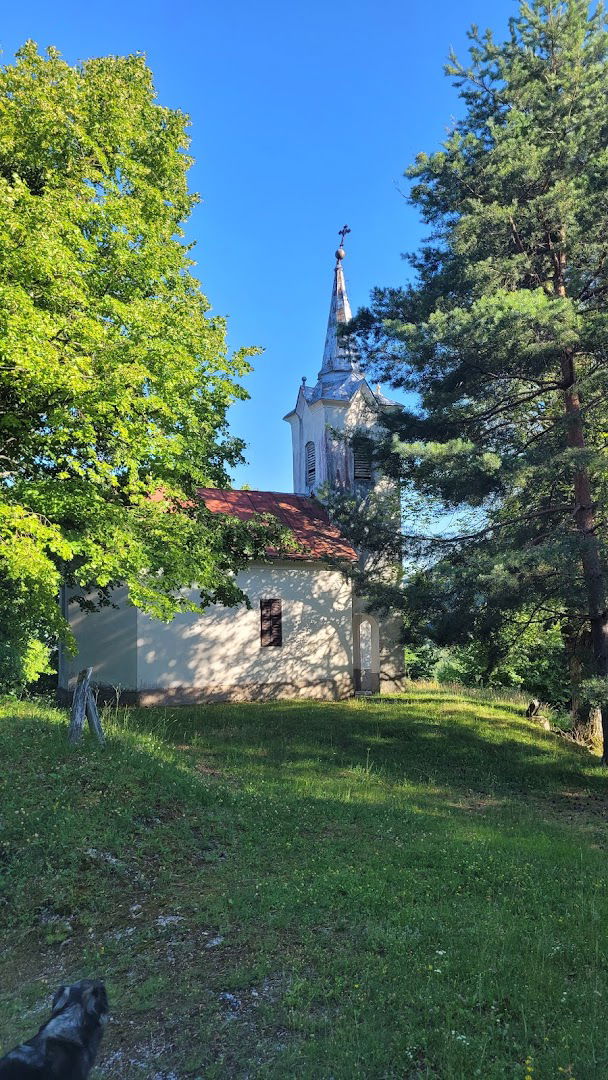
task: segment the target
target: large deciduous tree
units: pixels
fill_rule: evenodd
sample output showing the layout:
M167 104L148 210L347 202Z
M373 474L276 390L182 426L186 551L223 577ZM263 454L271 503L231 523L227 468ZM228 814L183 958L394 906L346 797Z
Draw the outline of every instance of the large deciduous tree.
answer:
M42 56L30 41L0 73L0 684L34 671L43 642L52 643L67 632L56 602L60 585L97 586L103 603L113 582L127 582L133 602L163 619L188 605L177 590L194 582L201 588L201 602L241 600L231 572L264 544L264 527L248 528L210 515L196 498L197 485L227 485L227 469L241 459L242 443L228 434L225 414L233 399L246 396L237 380L249 370L246 351L228 355L223 319L209 317L209 306L193 273L190 249L183 239L183 226L196 199L188 190L187 116L157 104L151 74L141 56L107 56L72 67L52 48Z
M451 58L447 71L455 79L466 109L439 152L420 155L407 174L412 181L411 198L431 230L428 240L412 258L413 284L403 289L375 290L371 307L359 314L355 325L368 360L384 379L419 394L419 405L395 419L384 445L386 464L420 495L449 509L469 507L469 525L426 537L412 529L412 545L435 554L427 570L427 600L431 601L433 579L439 585L438 604L453 621L455 600L459 625L489 633L501 613L527 610L532 618L558 620L570 641L590 632L596 680L595 692L603 707L604 744L608 746L608 622L606 584L608 381L608 38L605 13L582 0L532 0L511 20L508 40L501 44L472 28L469 64Z

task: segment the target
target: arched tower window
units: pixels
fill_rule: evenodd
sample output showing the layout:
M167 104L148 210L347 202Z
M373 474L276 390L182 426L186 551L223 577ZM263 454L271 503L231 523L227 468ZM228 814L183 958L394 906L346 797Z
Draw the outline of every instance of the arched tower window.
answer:
M307 487L315 485L316 471L315 443L311 441L307 441L305 448L305 461L306 483Z

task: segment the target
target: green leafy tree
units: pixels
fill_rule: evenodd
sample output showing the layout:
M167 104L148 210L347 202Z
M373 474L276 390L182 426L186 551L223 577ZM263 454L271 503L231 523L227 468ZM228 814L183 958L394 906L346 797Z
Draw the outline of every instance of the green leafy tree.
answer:
M419 406L392 419L384 446L385 466L422 497L437 502L445 512L469 508L468 520L426 534L407 525L411 553L427 559L427 573L459 600L453 619L480 627L510 610L534 608L540 618L565 618L570 626L590 629L595 675L606 690L603 705L604 744L608 746L608 624L606 585L608 330L608 38L605 13L581 0L532 0L510 22L508 39L502 44L473 28L468 66L452 57L447 70L459 86L465 112L438 153L420 155L407 174L413 183L410 197L431 229L428 240L411 260L415 278L406 289L375 290L371 308L360 313L354 327L369 362L381 377L418 395Z
M567 667L564 661L564 643L559 624L534 621L530 613L523 611L509 621L505 620L498 633L488 642L473 637L467 644L454 645L443 651L435 668L435 676L439 681L458 682L468 686L511 687L524 690L531 695L560 708L565 706L570 696L570 686Z
M161 619L190 606L176 591L195 582L201 589L201 605L215 600L230 604L242 599L232 573L268 541L264 523L250 527L208 514L195 493L200 485L228 485L228 468L241 460L242 443L227 433L226 411L234 399L246 396L238 381L249 369L246 351L227 354L224 320L209 316L209 305L193 273L190 247L183 239L184 224L197 198L188 192L187 116L156 103L152 76L141 56L107 56L72 67L52 48L42 56L30 41L0 73L0 613L0 684L24 680L42 643L52 644L67 633L56 600L62 583L82 591L95 582L101 604L116 581L127 583L133 603Z

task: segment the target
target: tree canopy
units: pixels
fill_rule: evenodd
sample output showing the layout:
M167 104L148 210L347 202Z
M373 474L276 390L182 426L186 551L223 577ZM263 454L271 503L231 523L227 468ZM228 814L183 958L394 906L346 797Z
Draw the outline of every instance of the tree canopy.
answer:
M194 274L191 247L184 241L184 225L197 198L188 191L187 116L157 103L151 74L142 56L105 56L70 67L52 47L44 55L29 41L0 73L0 491L0 682L36 667L44 647L67 633L56 599L61 584L73 585L77 595L93 583L103 604L113 583L126 582L135 605L164 619L187 604L178 589L194 583L201 588L201 604L216 600L232 604L242 598L231 573L265 543L265 529L211 516L196 497L197 486L227 486L229 468L241 460L243 444L228 433L226 414L231 402L246 395L238 380L249 371L248 350L228 355L224 320L209 315L209 305Z
M590 637L601 701L608 701L608 622L605 579L606 572L608 333L608 37L605 13L582 0L534 0L510 20L508 39L502 43L473 27L468 65L451 56L447 71L460 89L464 112L438 152L420 155L406 174L412 182L411 200L430 229L428 240L410 258L413 280L401 289L375 289L370 307L358 314L354 328L368 365L382 378L417 395L415 406L392 418L381 450L386 469L423 500L462 517L426 534L411 518L404 526L409 555L426 562L414 579L408 596L423 623L440 638L504 638L505 619L517 623L523 611L539 626L559 624L570 641Z

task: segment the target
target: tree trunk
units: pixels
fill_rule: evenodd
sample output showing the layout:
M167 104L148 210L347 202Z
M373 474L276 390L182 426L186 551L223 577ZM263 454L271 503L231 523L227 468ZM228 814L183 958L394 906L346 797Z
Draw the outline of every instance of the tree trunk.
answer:
M602 711L599 707L592 706L589 711L588 726L589 738L595 742L602 740Z
M606 607L606 589L599 545L596 533L596 525L589 473L585 466L576 470L574 480L575 511L574 518L583 542L581 559L588 604L593 654L597 677L608 678L608 613ZM585 440L580 398L576 382L576 370L573 350L565 350L561 360L561 370L564 405L567 423L566 440L569 448L585 450ZM562 298L566 297L565 279L566 259L564 248L557 258L555 281L555 294ZM604 700L601 707L603 740L602 764L608 765L608 701Z
M576 470L574 479L575 509L574 515L577 527L583 539L581 560L587 596L593 653L597 677L608 678L608 613L606 609L606 591L599 545L596 533L596 526L589 474L586 468ZM585 449L585 443L579 396L574 382L575 376L574 361L571 354L562 361L562 373L565 385L571 380L564 390L564 402L568 425L567 430L567 445L572 448ZM603 741L603 763L608 765L608 704L605 700L601 705Z

